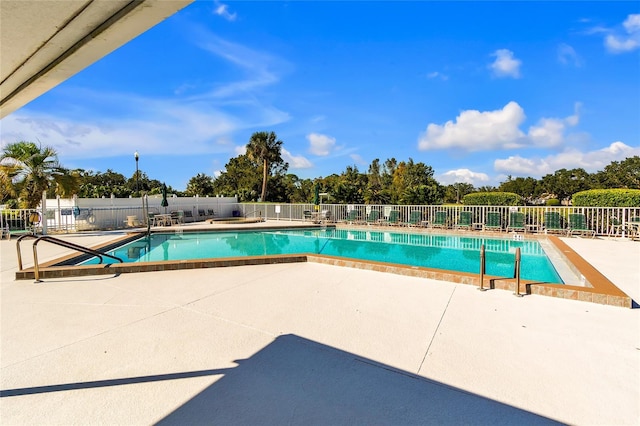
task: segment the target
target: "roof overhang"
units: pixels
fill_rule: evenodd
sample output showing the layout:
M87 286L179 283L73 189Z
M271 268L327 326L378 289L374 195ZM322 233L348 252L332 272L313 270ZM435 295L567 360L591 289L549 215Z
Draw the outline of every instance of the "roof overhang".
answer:
M6 116L139 35L195 0L0 0L0 119Z

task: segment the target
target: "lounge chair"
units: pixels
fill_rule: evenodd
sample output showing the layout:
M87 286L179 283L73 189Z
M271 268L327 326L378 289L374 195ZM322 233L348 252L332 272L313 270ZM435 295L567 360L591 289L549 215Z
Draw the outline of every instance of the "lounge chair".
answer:
M472 217L472 212L468 211L461 211L460 213L459 211L458 221L456 225L455 226L456 229L471 229L472 227L473 222Z
M397 210L391 210L387 219L384 223L384 224L394 226L399 225L400 222L399 217L400 212Z
M559 212L544 212L544 225L545 233L565 233L566 231L565 227L563 226L561 217Z
M586 218L584 214L573 213L569 215L569 227L567 232L567 236L572 236L573 234L590 235L592 239L595 237L596 231L589 228L586 222Z
M380 217L380 212L377 210L371 210L368 215L366 219L366 224L369 225L374 225L379 223Z
M307 210L306 210L304 211L303 212L303 221L308 221L312 220L312 216L313 216L311 211Z
M524 213L520 212L511 212L509 216L509 223L507 227L507 232L514 231L514 232L521 231L525 232L526 230L524 222L525 218Z
M412 227L412 226L417 227L422 226L422 212L420 211L412 211L411 210L409 219L406 223L407 226Z
M345 223L352 224L356 222L357 222L358 216L358 211L356 210L350 210L347 215L347 216L344 221Z
M503 228L502 223L502 216L500 212L487 212L484 227L485 230L502 231Z
M435 213L435 217L431 225L431 227L436 228L436 227L443 228L448 228L448 223L447 212L445 211L436 211Z
M323 210L318 217L317 223L326 223L331 222L331 211L329 210Z

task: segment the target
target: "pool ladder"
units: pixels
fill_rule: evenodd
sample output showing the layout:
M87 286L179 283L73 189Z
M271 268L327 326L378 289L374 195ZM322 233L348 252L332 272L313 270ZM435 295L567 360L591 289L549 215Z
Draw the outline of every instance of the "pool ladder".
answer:
M515 249L514 270L514 277L516 281L514 295L518 297L523 297L523 295L520 291L520 278L521 256L521 251L519 247ZM481 291L489 290L483 286L486 267L485 256L485 247L483 243L480 249L480 264L479 281L480 285L478 289Z
M39 278L40 274L37 250L37 244L41 241L45 241L60 246L98 257L101 265L103 261L103 257L111 258L121 263L124 263L122 259L118 257L73 243L49 236L37 236L33 234L26 234L19 237L16 242L17 252L18 270L22 272L23 268L20 241L26 238L32 238L36 240L33 243L34 279L35 277L35 282L42 282Z

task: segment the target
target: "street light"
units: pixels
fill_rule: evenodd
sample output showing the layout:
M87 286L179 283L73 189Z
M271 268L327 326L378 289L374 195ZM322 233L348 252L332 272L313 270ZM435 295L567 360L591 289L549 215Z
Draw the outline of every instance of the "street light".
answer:
M139 154L136 150L134 154L134 155L136 166L136 193L140 192L139 191L139 175L138 168Z

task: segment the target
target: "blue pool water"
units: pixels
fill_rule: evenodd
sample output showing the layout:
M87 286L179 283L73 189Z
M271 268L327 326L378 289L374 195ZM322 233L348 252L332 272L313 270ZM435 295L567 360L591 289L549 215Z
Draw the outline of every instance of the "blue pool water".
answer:
M342 257L473 273L479 273L480 258L479 254L481 245L485 244L486 262L486 274L513 278L515 249L520 247L522 256L521 267L521 278L541 282L562 283L561 279L540 245L537 241L489 238L478 236L421 234L341 229L288 230L213 232L155 233L108 252L128 262L145 262L169 260L184 260L208 258L222 258L267 255L308 253L329 255ZM97 259L92 259L84 264L98 263Z

